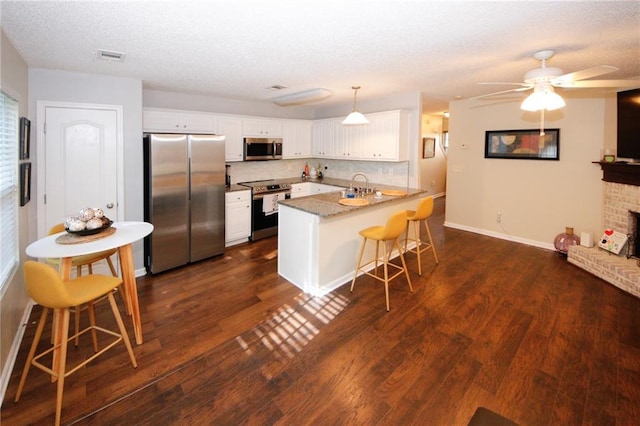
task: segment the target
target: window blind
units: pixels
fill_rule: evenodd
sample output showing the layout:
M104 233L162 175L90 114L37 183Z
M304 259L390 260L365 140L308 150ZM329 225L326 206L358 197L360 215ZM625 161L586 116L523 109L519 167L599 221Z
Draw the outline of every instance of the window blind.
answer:
M18 151L19 138L18 133L18 102L0 91L1 98L0 103L0 290L5 286L18 264Z

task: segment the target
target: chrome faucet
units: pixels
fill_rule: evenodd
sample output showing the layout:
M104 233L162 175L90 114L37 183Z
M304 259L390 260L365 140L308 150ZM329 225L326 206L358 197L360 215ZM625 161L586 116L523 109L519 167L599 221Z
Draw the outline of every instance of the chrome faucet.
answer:
M354 181L355 183L355 178L359 176L362 176L365 180L365 193L368 193L369 191L369 183L368 179L365 174L361 173L357 173L353 175L351 183L351 186L353 186Z

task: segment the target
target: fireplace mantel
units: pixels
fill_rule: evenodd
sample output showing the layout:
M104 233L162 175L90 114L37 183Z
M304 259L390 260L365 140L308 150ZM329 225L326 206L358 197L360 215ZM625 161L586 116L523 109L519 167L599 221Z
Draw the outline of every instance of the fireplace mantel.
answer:
M607 182L611 182L636 186L640 186L640 163L619 163L595 162L595 164L599 164L603 171L603 180Z

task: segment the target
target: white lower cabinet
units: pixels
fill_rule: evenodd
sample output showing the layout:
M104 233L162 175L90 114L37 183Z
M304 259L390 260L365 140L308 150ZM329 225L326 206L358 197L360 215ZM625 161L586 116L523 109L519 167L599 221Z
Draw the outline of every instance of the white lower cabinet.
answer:
M251 233L251 190L243 190L241 191L226 192L225 197L225 245L230 246L247 241Z
M312 183L307 182L303 183L291 184L291 198L297 198L306 196L311 195L311 187Z

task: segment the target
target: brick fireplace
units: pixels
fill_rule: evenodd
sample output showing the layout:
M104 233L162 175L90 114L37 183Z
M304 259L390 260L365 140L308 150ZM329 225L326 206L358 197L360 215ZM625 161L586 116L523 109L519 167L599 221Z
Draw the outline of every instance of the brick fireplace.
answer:
M638 212L640 212L640 165L601 164L604 172L603 229L610 228L626 234L637 235L638 231ZM633 247L631 251L636 257L628 258L626 245L620 255L616 255L597 248L597 239L602 235L595 235L596 241L596 246L592 248L580 246L574 246L569 249L568 261L590 272L608 282L640 298L640 255Z

